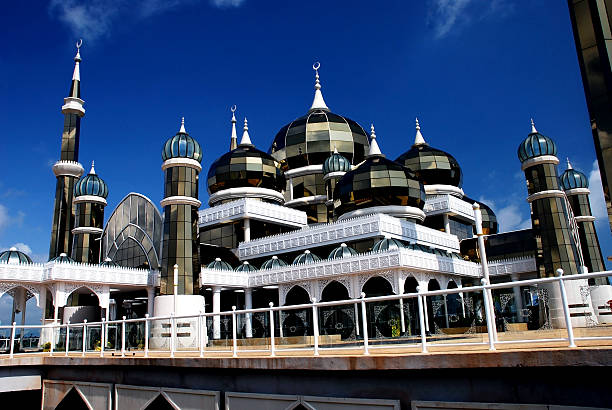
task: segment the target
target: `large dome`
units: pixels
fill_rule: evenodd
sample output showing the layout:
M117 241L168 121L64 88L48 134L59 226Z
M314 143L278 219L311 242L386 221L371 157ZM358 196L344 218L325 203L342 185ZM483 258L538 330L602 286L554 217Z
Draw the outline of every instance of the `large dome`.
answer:
M367 135L363 128L354 121L325 109L311 109L308 113L285 126L278 132L269 150L270 154L280 162L285 170L298 168L310 165L320 165L336 150L353 164L357 164L363 160L369 146Z
M186 158L195 160L201 163L202 157L202 152L199 143L186 132L184 126L184 119L183 117L179 132L174 136L168 139L164 145L162 151L162 160L164 161L175 158Z
M417 119L417 134L414 145L406 152L398 157L396 161L413 171L420 180L426 185L449 185L462 188L462 171L456 159L451 155L441 150L429 146L422 137L419 124Z
M390 160L381 155L369 157L355 169L346 173L337 183L334 193L335 212L337 216L356 210L370 207L391 205L415 207L422 210L425 202L425 194L423 185L412 171L400 164Z
M557 148L556 145L552 139L538 132L535 127L532 119L532 130L526 139L522 141L518 148L518 156L521 162L523 162L529 159L545 155L556 156L557 152Z
M223 189L243 187L255 187L271 189L276 191L281 192L285 189L285 177L281 167L280 163L268 154L257 149L252 145L244 145L242 144L235 149L221 156L213 163L209 169L207 180L209 193L213 194Z
M91 169L89 174L79 180L74 187L74 191L75 197L86 195L91 196L98 196L103 198L107 198L108 194L108 188L106 184L95 172L93 161Z

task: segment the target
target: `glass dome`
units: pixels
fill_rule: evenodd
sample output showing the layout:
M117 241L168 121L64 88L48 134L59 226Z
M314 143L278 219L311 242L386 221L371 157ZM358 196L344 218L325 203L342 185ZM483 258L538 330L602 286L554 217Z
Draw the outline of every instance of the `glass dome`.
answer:
M426 144L413 145L410 150L399 156L396 161L413 171L420 180L426 185L434 185L438 184L454 186L460 188L462 187L462 171L456 159L451 155L439 149L433 148Z
M398 249L403 248L407 247L400 241L396 239L392 238L383 238L374 244L372 248L372 252L378 252Z
M570 168L563 172L563 174L559 178L561 185L564 190L567 190L579 188L589 188L588 178L581 172L571 168Z
M265 261L261 266L261 270L277 268L280 267L287 266L287 263L281 259L280 260L277 256L273 256L272 258Z
M100 263L100 266L109 267L120 267L120 265L115 262L109 257L107 257L104 261Z
M209 193L213 194L223 189L243 187L255 187L271 189L281 193L285 188L285 178L284 173L281 169L280 163L268 154L255 148L253 145L240 145L235 149L221 156L213 163L209 169L207 180Z
M359 167L346 173L338 182L334 191L335 215L339 216L347 212L370 207L391 205L402 206L410 206L423 209L425 201L425 194L423 185L412 171L398 163L379 155L367 158Z
M321 260L318 256L312 253L308 250L305 251L305 252L299 255L294 259L292 264L294 265L301 264L312 263L317 262Z
M215 258L215 260L209 263L207 266L208 269L224 270L229 271L233 271L233 270L232 266L228 263L224 261L223 261L219 258Z
M248 261L245 261L234 270L237 272L252 272L257 271L257 268L249 263Z
M185 131L183 123L179 132L174 136L168 139L164 145L162 151L162 160L165 161L174 158L187 158L202 162L202 152L199 143L187 133Z
M0 253L0 263L17 264L29 264L33 263L31 259L28 255L14 247L12 247L8 250Z
M349 160L343 156L338 153L337 150L334 150L334 153L326 159L323 165L323 174L326 175L333 172L347 172L351 170L351 164Z
M282 164L284 170L293 169L310 165L322 165L335 149L354 165L362 161L369 148L369 143L367 135L363 128L354 121L342 116L333 113L325 109L313 109L307 114L295 120L283 127L277 134L268 152Z
M357 255L358 254L356 250L348 246L347 245L346 243L342 243L340 246L331 251L328 257L328 259L332 259L343 258Z
M61 253L60 255L50 259L50 262L69 263L73 263L75 262L72 258L68 257L66 253Z
M76 184L74 188L74 193L75 197L86 195L96 196L104 198L107 198L108 194L108 188L104 180L99 177L95 172L94 167L92 162L92 167L90 173L85 176L79 180Z
M547 155L556 156L557 152L557 148L556 145L552 139L539 133L536 131L530 133L526 139L519 145L517 154L521 162L522 162L535 157Z

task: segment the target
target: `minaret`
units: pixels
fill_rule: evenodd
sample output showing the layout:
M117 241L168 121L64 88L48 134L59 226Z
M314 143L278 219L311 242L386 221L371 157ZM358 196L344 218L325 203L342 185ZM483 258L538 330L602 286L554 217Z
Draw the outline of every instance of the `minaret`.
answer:
M178 295L197 295L199 291L199 275L200 271L199 246L197 235L197 211L201 204L198 198L198 181L201 168L202 153L199 143L186 132L183 117L179 133L167 140L162 151L162 169L165 173L165 181L164 198L161 202L164 212L163 238L162 253L160 294L165 295L173 295L173 265L178 264Z
M528 196L527 200L531 206L531 215L533 231L536 240L537 248L536 260L539 277L550 277L555 275L555 271L560 268L568 275L582 273L582 264L579 249L579 242L574 239L571 228L571 216L565 194L559 184L557 169L558 160L556 146L552 139L541 134L537 131L532 119L531 125L532 129L527 138L519 145L518 154L527 182Z
M231 121L232 125L231 138L230 147L230 151L236 149L237 147L237 141L236 122L235 112L237 107L235 105L231 107L232 117Z
M73 191L75 183L85 170L78 161L78 155L80 131L80 122L85 113L83 106L84 102L80 97L80 48L82 44L82 40L77 43L77 53L74 59L75 64L69 96L65 98L62 110L64 117L64 127L62 136L61 153L60 160L53 165L53 171L57 179L53 220L49 254L49 259L56 257L63 253L71 255L72 241L72 231L74 224Z
M104 209L107 204L106 199L108 195L108 189L106 183L95 173L94 164L92 160L91 170L88 175L79 180L76 185L74 191L74 203L76 206L76 213L75 226L72 231L73 237L72 253L70 257L77 262L95 264L100 264L100 250L101 244L100 239L103 232Z
M595 218L592 214L589 198L590 191L586 175L581 172L574 169L567 158L567 170L560 176L560 183L566 194L574 215L578 228L582 253L585 265L590 272L595 272L604 271L605 267L602 254L594 224ZM607 284L606 278L601 278L600 284Z

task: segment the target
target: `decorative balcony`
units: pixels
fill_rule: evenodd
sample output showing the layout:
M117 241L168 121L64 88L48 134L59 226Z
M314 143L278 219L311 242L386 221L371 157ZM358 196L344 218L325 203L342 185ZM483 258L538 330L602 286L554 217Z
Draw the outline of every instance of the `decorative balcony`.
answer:
M455 216L467 222L474 223L474 212L471 204L452 195L447 194L443 195L427 196L424 208L423 209L427 216L430 216L442 214L448 214L452 216Z
M247 218L273 223L278 225L282 225L300 228L307 226L307 217L305 212L278 205L265 202L250 198L245 198L198 211L198 227L200 228L225 222L239 220Z

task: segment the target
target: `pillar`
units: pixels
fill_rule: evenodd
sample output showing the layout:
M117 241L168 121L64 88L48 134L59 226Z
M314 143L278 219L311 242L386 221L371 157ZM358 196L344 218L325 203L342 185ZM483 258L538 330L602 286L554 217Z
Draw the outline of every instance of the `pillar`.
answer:
M246 317L246 325L245 323L246 331L246 336L247 338L251 338L253 337L252 330L252 314L247 312ZM250 288L246 288L245 291L245 309L252 309L252 289Z
M449 234L451 233L450 226L450 222L448 214L443 214L443 218L444 224L445 232Z
M220 303L221 303L220 299L221 287L215 286L213 289L213 313L220 313ZM213 339L220 339L221 336L220 331L220 317L221 316L217 315L213 317Z
M155 288L153 287L147 287L147 312L151 318L152 317L154 316L154 306Z
M244 221L244 242L248 242L252 239L251 238L250 219L249 218L245 218Z
M515 306L517 310L517 316L520 322L523 320L523 316L522 312L523 308L522 297L521 293L520 286L515 286L512 288L514 296ZM516 274L511 274L511 279L514 283L515 282L519 280L518 274L514 273Z

